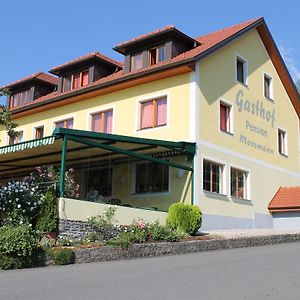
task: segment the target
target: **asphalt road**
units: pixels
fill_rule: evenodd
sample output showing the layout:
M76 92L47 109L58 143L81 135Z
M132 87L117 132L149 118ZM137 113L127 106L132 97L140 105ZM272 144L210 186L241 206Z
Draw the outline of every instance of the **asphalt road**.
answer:
M140 299L231 299L300 299L300 269L299 264L300 242L287 244L206 252L177 256L159 257L146 259L108 262L56 267L10 271L0 271L0 299L44 299Z

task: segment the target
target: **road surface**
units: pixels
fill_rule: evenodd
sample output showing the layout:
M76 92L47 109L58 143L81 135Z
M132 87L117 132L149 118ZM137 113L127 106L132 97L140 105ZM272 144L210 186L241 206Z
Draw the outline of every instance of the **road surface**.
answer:
M0 299L32 299L53 299L137 299L141 300L148 299L240 299L300 299L300 269L299 265L300 249L300 242L286 244L206 252L176 256L169 256L135 260L107 262L55 267L6 271L0 271Z

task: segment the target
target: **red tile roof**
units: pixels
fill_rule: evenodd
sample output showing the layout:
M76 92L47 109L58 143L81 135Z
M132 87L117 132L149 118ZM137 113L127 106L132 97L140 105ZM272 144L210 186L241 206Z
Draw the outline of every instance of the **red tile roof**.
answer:
M144 40L152 38L158 38L163 34L165 34L169 32L172 32L186 39L187 40L191 40L189 41L197 44L197 41L192 38L179 30L173 25L168 25L168 26L161 28L146 34L144 34L134 38L118 44L113 49L123 54L124 54L124 48L125 48L134 44L138 42L144 41Z
M278 212L295 211L299 210L300 212L300 186L295 186L291 187L280 187L269 204L268 208L270 212Z
M79 57L67 62L55 67L50 70L50 72L56 74L57 72L58 71L64 68L81 62L86 61L92 58L96 58L108 63L116 66L117 67L121 68L123 67L123 63L119 62L108 57L98 52L93 52L86 55Z
M46 73L42 72L38 72L28 76L6 85L1 87L0 88L1 89L6 88L10 88L17 85L22 84L28 81L35 79L45 82L49 84L56 85L58 84L58 78Z
M198 37L196 40L202 44L169 60L163 61L157 64L140 69L133 72L125 73L122 69L110 75L100 79L84 87L62 93L54 92L40 98L19 108L13 109L12 112L15 113L21 112L27 109L27 107L33 107L60 100L65 99L79 93L82 94L89 91L100 89L103 87L114 85L122 81L126 81L134 78L166 69L195 62L198 59L210 54L224 46L229 42L240 35L252 29L262 27L268 30L263 18L256 18L237 25L232 26L215 32ZM296 106L297 101L300 103L298 95L287 90L290 97L297 112L300 118L300 105L298 110ZM74 63L98 53L97 51L57 67L51 70ZM279 64L279 67L285 66L278 51L276 58L279 57L279 62L272 59L273 63ZM150 35L160 32L174 29L174 26L168 26L164 28L150 33ZM292 82L290 78L285 81L285 87L291 89ZM286 68L283 72L288 75ZM277 47L274 43L272 47ZM114 61L115 63L122 64ZM104 57L108 60L109 58ZM269 33L270 38L272 38Z
M169 25L164 27L153 31L149 33L144 34L126 41L120 43L115 46L114 48L118 48L128 44L130 44L140 40L154 36L155 36L158 34L164 33L169 31L175 29L175 26L173 25Z

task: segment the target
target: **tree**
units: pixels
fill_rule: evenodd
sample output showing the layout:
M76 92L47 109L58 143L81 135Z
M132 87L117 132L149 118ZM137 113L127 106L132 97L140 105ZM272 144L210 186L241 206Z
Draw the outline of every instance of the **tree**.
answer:
M9 136L9 137L13 137L17 136L17 132L14 129L18 126L12 119L12 115L8 108L5 106L0 104L0 127L3 126L4 126L6 131ZM9 91L6 89L0 89L0 96L5 96L9 94Z

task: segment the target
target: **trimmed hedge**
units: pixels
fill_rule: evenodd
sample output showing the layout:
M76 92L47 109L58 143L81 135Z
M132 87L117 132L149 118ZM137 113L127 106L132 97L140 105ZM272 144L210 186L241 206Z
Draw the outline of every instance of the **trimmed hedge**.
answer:
M195 235L201 226L202 222L202 214L199 207L190 204L178 203L174 203L169 207L168 216L166 221L168 226L174 229L182 230L183 231L190 235Z

